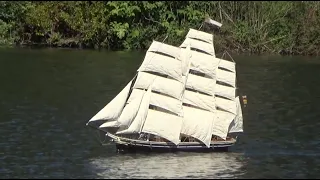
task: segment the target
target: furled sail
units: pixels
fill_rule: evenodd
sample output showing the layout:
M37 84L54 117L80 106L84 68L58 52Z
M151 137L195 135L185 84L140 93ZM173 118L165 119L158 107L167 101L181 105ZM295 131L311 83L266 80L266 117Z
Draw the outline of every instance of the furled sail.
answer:
M229 132L230 133L234 133L243 132L243 121L242 112L239 96L238 97L237 95L236 100L237 113L235 118L230 125Z
M117 119L120 115L125 105L130 89L130 88L132 81L130 81L120 93L109 103L94 116L91 118L87 124L94 126L97 128L98 127L103 123L107 121L112 121Z

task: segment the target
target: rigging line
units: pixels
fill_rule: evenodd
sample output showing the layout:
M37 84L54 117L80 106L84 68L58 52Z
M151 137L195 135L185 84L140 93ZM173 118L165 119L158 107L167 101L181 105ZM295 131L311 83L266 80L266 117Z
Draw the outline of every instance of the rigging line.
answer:
M224 51L221 57L221 59L224 59L226 52Z
M204 23L202 23L200 27L197 29L200 30L201 29Z
M160 52L163 53L160 51L159 50L164 43L165 45L164 41L168 38L168 33L162 42L160 46L158 46L156 51L155 52L153 56L152 55L150 59L149 57L149 60L144 63L147 65L149 65L150 64L152 59L156 56L157 53L156 52ZM148 50L150 49L150 48L152 44L151 44L148 49L146 53L147 54L148 52L152 52ZM141 66L145 60L145 58L141 63L140 68ZM173 58L177 60L178 58L179 57L175 57ZM173 47L178 48L180 47L173 46ZM172 75L165 74L165 75L170 76ZM176 80L178 79L172 78Z
M229 52L225 50L226 54L231 58L234 63L236 63L232 57L229 53Z
M168 37L168 33L164 39L163 39L162 43L164 43L164 42Z
M168 38L168 33L166 36L162 41L161 45L157 47L156 53L157 52L161 52L159 50L163 44L166 44L164 43L167 38ZM156 55L154 54L149 60L147 63L146 61L147 65L151 63L151 61ZM154 41L153 41L149 47L146 53L147 54L148 53L151 46ZM144 61L144 59L141 63L140 68L141 66Z
M200 29L205 23L206 18L202 23L199 29L197 30L201 30ZM212 34L211 32L212 36L212 40L213 40L214 36L213 32ZM212 46L214 50L214 43L212 42ZM214 53L215 55L215 50Z
M235 64L236 64L236 63L232 57L229 53L229 52L225 50L221 57L221 59L224 59L225 55L227 54ZM234 88L239 89L237 86L237 79L235 79L235 85L236 87ZM236 74L236 70L234 73ZM221 61L220 59L219 63ZM226 59L226 58L225 57L225 59Z
M105 143L106 139L106 134L104 134L104 140L99 142L102 144ZM101 139L101 135L99 131L98 130L99 136L100 141Z
M90 130L93 135L97 141L101 144L102 144L100 137L100 134L98 129L96 130L90 129L92 130ZM97 133L93 132L96 131L97 131ZM98 132L99 135L97 135Z

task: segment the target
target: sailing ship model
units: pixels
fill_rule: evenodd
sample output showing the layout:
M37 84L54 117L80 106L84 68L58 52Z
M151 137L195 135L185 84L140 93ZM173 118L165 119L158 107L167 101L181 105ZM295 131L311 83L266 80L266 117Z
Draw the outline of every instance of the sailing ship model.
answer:
M220 150L227 151L229 147L236 143L237 138L234 134L243 133L243 123L241 103L239 97L236 93L236 63L231 61L216 57L212 34L190 28L182 44L177 47L153 40L147 51L145 57L135 76L122 90L118 95L94 116L89 121L87 125L101 132L115 143L118 151L135 150L160 151L164 150L175 151L207 151ZM222 25L217 22L210 19L205 21L220 26Z

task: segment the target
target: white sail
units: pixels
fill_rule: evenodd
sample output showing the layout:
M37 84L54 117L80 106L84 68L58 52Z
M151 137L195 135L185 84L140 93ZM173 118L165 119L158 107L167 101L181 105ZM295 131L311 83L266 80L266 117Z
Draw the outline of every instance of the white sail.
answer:
M186 48L181 48L181 53L183 53L182 58L182 71L183 69L182 75L184 92L185 92L186 87L187 79L190 73L189 74L191 65L192 52L189 44ZM184 94L183 92L183 96L182 99L184 98Z
M214 92L215 94L226 98L232 100L235 98L235 93L236 89L233 87L226 86L224 85L216 84L215 87Z
M116 120L112 121L108 121L99 126L99 129L111 127L119 127L120 125L120 123Z
M133 89L125 107L124 108L121 114L117 120L115 121L107 122L101 125L100 128L111 127L128 126L136 116L137 113L144 94L145 94L146 91L142 90Z
M159 92L173 97L177 99L181 99L182 95L184 90L183 83L175 80L173 79L166 78L152 74L144 72L139 72L135 83L133 87L133 88L138 89L136 88L143 89L147 89L153 82L153 90Z
M183 123L181 131L181 133L196 138L202 142L208 147L210 147L210 144L212 135L213 127L214 113L207 111L191 107L183 106L184 110L184 114Z
M201 94L200 93L187 90L186 90L184 94L183 104L184 103L189 104L194 106L199 107L203 109L208 110L212 112L214 112L216 108L215 107L215 98L216 97L212 96Z
M223 68L235 73L236 71L235 66L235 62L233 62L222 59L216 58L220 60L219 65L219 67Z
M213 44L213 35L202 31L197 30L190 28L188 33L186 37L190 38L199 39L203 41L207 42L211 44Z
M146 120L142 129L142 132L153 134L164 138L174 143L174 144L178 144L180 141L179 136L180 138L180 133L182 125L182 118L178 116L164 112L149 109L147 117Z
M189 38L186 38L184 42L179 46L183 48L184 48L188 46L190 43L191 48L195 48L196 49L201 50L209 54L210 55L215 56L215 53L213 45L206 42L201 41Z
M184 113L183 120L183 124L181 129L181 133L185 135L193 137L204 143L209 148L211 140L213 128L213 123L215 107L214 99L215 79L213 78L215 75L215 69L217 69L219 61L214 61L214 56L209 55L199 52L193 51L191 52L191 56L189 64L188 69L194 69L207 75L209 74L209 76L205 77L188 73L187 72L186 79L186 89L184 93L184 97L183 102L191 105L195 107L188 107L188 105L183 106ZM194 90L209 94L207 95L192 91ZM187 48L191 47L189 45ZM202 109L198 109L198 107Z
M205 93L210 95L214 95L215 91L216 82L215 79L208 78L199 76L197 75L189 74L187 79L186 88L197 90L197 91Z
M236 87L235 82L236 84L236 74L234 72L224 71L226 70L217 69L217 81L220 81L232 86L232 87Z
M237 113L235 118L230 125L229 132L230 133L234 133L243 132L243 122L242 111L240 101L238 96L236 97Z
M225 140L228 134L229 127L232 121L235 117L235 114L234 114L227 112L218 110L215 112L215 116L213 126L213 130L212 134L216 135L224 139Z
M181 56L180 54L181 62L182 70L183 82L185 84L186 77L189 72L190 65L192 56L192 51L191 53L190 45L189 45L185 48L180 48L181 50Z
M151 52L147 52L144 60L142 64L138 70L140 72L152 72L159 73L170 76L171 77L181 82L182 81L182 77L181 73L182 71L181 62L178 58L174 58L159 54Z
M236 114L236 104L235 99L231 100L226 99L218 97L215 97L215 103L217 107L224 110L229 112L233 114Z
M148 50L148 51L153 52L159 52L169 55L173 57L179 57L181 53L180 52L180 48L179 48L175 46L170 45L156 41L154 40L150 46Z
M182 125L182 117L178 117L183 115L182 108L182 103L181 101L182 91L184 91L184 84L179 82L172 79L166 79L156 75L155 74L153 79L150 74L138 72L142 74L139 80L139 75L134 88L140 88L152 83L152 90L156 92L150 92L150 97L149 104L155 106L157 110L148 109L146 115L147 113L145 120L138 123L136 123L136 118L133 122L128 129L117 133L119 134L124 133L131 133L134 131L131 129L137 129L133 132L139 132L137 130L138 128L131 128L134 127L138 127L144 122L141 131L147 133L157 135L166 139L176 144L180 142L179 138ZM182 58L179 60L171 58L170 60L180 63L180 68L176 73L182 77L182 69L183 67L182 62L185 62L185 57L179 57ZM163 108L169 112L161 112L157 107ZM180 97L177 99L164 95L165 94L177 97ZM163 94L156 93L157 91L163 93ZM178 115L171 114L170 112L177 114Z
M136 133L140 133L141 131L141 129L145 120L149 109L149 105L151 93L151 87L149 87L147 91L144 95L142 99L141 103L139 107L139 109L134 119L130 125L129 125L128 129L126 129L122 131L119 131L115 134L125 134Z
M132 81L130 81L122 91L109 103L94 116L90 119L88 123L99 120L111 121L117 119L121 113L126 102L130 89L130 88Z
M216 70L219 64L219 60L216 58L214 58L214 56L199 52L196 51L192 51L191 54L192 54L191 61L191 69L203 73L212 78L215 78L216 76Z
M181 116L183 114L182 109L182 104L181 100L178 100L168 96L159 94L157 93L152 92L151 95L150 100L150 104L167 110L173 113Z

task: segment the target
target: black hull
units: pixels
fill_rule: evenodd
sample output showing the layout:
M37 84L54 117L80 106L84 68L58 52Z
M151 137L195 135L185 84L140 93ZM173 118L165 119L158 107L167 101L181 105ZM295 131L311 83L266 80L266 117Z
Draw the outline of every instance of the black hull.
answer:
M193 148L179 148L169 147L171 148L165 147L156 147L138 146L132 145L116 144L116 146L117 152L122 153L128 153L147 152L156 152L160 153L175 152L198 152L202 153L219 152L228 152L228 148L230 147L219 147L209 148L205 147Z
M229 147L234 145L236 141L235 139L230 140L226 141L218 141L212 142L212 144L208 147L201 143L197 142L180 142L180 143L176 145L170 142L163 142L151 141L132 139L124 138L113 135L109 133L107 133L107 137L108 135L116 145L117 152L176 152L180 151L185 152L227 152Z

